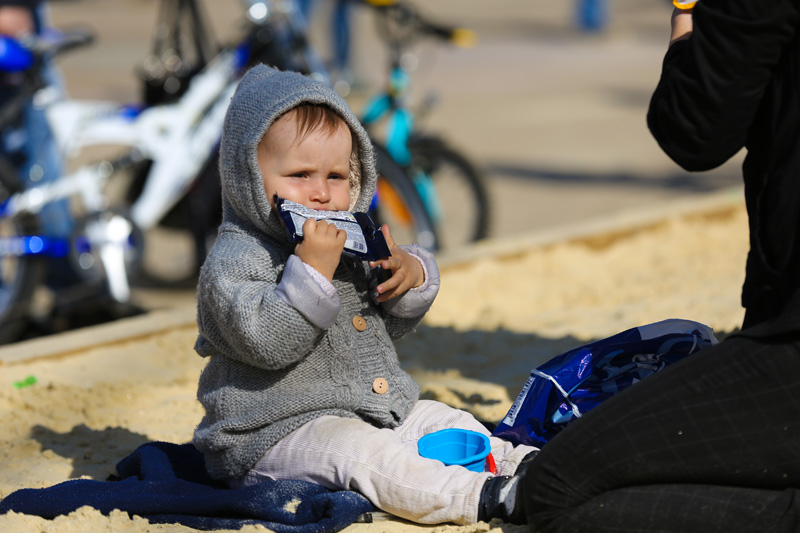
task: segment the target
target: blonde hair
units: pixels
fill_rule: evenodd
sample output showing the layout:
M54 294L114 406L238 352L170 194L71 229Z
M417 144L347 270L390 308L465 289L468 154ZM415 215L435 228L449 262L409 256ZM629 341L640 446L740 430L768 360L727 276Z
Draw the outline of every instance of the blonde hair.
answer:
M315 130L332 136L341 126L347 128L351 135L350 172L349 176L350 210L354 207L359 196L361 188L361 170L359 154L359 143L356 135L341 116L328 106L320 104L303 103L287 111L284 115L295 114L298 140L304 139Z

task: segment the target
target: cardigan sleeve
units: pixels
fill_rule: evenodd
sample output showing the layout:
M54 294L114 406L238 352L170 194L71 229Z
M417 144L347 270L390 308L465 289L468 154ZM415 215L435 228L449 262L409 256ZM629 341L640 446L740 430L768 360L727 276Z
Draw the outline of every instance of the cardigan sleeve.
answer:
M305 264L296 255L292 254L287 261L282 277L275 290L280 298L296 309L312 323L322 329L328 329L335 321L341 306L335 287L312 267Z
M665 153L685 169L692 171L708 170L724 163L745 145L749 128L786 45L794 40L798 18L798 9L796 0L702 0L694 9L694 29L691 38L673 44L667 52L663 62L661 78L651 100L647 120L651 132Z
M403 337L412 331L417 327L433 303L438 293L440 285L440 276L436 262L432 253L417 245L402 245L404 249L421 261L426 274L426 279L422 286L408 291L400 297L389 300L380 304L384 312L384 321L390 337L395 340Z
M438 293L440 284L440 275L433 254L418 245L403 245L402 247L421 263L425 276L425 282L419 287L409 290L401 296L382 303L382 308L391 315L401 318L408 318L413 319L423 316L431 306Z
M325 322L338 313L339 299L330 299L304 269L300 260L296 261L288 274L292 279L282 284L284 260L275 253L254 244L247 239L237 239L221 233L201 272L197 294L199 338L195 348L201 356L221 354L249 365L272 370L283 369L304 359L323 332L323 328L311 321ZM275 290L280 285L283 291Z

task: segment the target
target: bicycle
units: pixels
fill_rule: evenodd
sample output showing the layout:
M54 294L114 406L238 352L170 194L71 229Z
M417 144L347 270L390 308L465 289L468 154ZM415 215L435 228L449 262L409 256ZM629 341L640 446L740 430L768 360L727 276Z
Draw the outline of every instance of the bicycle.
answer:
M433 250L451 249L484 238L488 235L491 217L489 196L485 178L469 159L453 148L441 137L423 132L416 128L414 111L409 104L411 73L406 54L410 46L419 39L427 36L465 46L473 37L469 31L437 24L427 20L411 5L403 2L372 2L366 0L378 16L378 33L387 43L389 51L389 65L386 88L369 98L361 118L368 131L374 131L375 124L386 121L386 149L395 162L399 164L415 186L434 225L434 241L426 244Z
M29 320L28 312L35 289L42 283L46 265L43 259L71 257L89 285L98 285L100 270L107 294L116 305L107 307L107 312L116 317L136 312L130 306L130 291L127 279L125 262L135 263L136 259L134 241L139 239L138 232L124 213L108 209L108 202L103 190L112 163L98 163L52 182L26 189L22 185L15 165L4 157L0 161L0 342L13 341ZM1 37L0 70L16 72L21 78L15 95L0 111L0 129L4 130L18 122L25 105L33 98L43 105L50 105L60 91L47 85L42 75L45 58L57 55L67 50L89 44L93 40L90 33L75 31L59 35L56 41L34 41L28 49L9 37ZM41 234L37 217L44 207L58 201L72 198L81 202L82 215L75 220L76 226L72 239ZM82 283L71 296L82 299L85 288ZM130 159L123 158L116 162L117 167L130 165Z
M27 82L20 98L34 98L44 107L58 145L65 158L74 157L82 148L101 145L126 146L123 155L83 166L55 182L23 190L15 174L4 165L0 186L2 198L0 217L3 237L0 241L1 285L0 290L0 342L11 340L27 321L33 293L41 284L42 258L70 256L80 273L104 290L112 302L123 306L130 303L132 278L140 271L148 255L144 235L160 224L213 164L228 101L248 64L271 54L279 58L289 57L269 40L265 40L263 31L278 32L287 27L285 17L279 19L270 2L247 0L249 25L242 41L221 48L211 59L200 61L184 87L169 101L146 107L109 102L70 101L43 81L38 68L44 55L54 55L67 48L88 44L88 39L73 39L70 33L59 43L29 51L31 55L25 75ZM36 217L42 206L65 199L79 203L74 215L81 220L73 238L66 241L51 238L38 232ZM106 193L109 181L127 173L147 176L128 209L124 201L114 210ZM421 221L426 216L415 190L403 181L406 177L379 153L378 164L387 165L385 175L401 182L397 189ZM195 0L171 0L186 10ZM7 106L0 114L13 115L13 106ZM193 277L199 264L194 263L189 270ZM216 230L216 226L206 222L204 227ZM204 212L201 217L214 217L212 213ZM281 45L300 42L296 38Z

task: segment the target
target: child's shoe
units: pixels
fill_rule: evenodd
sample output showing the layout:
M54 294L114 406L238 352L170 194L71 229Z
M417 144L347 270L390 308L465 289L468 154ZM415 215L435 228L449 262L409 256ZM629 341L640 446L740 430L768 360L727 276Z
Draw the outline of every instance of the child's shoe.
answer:
M496 476L488 479L482 489L479 504L478 520L487 522L494 518L513 524L522 525L527 523L523 500L521 492L522 482L522 476L515 475L513 476Z

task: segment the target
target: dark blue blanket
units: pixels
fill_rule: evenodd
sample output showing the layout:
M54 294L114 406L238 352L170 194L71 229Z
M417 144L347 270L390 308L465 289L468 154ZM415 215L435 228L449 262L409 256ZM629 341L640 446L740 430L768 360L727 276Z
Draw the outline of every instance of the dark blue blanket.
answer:
M240 489L229 489L210 478L206 472L201 454L190 444L179 445L154 441L141 446L117 465L118 481L70 480L48 488L18 490L0 501L0 514L12 511L51 519L88 505L105 514L117 509L146 518L152 523L178 523L200 530L239 529L244 525L259 523L278 533L319 533L336 532L355 521L359 515L374 509L370 502L359 494L349 491L332 492L316 484L300 481L267 481Z

